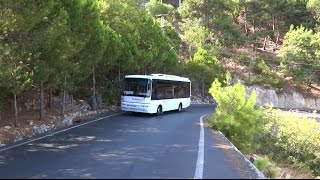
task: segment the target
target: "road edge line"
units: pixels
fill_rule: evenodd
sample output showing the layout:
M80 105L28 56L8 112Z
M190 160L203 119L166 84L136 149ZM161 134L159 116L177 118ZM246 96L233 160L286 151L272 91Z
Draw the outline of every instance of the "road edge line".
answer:
M205 133L204 132L204 128L203 117L207 116L207 114L200 116L200 134L198 148L198 154L197 159L196 168L194 176L194 179L203 179L203 175L204 159L204 137Z

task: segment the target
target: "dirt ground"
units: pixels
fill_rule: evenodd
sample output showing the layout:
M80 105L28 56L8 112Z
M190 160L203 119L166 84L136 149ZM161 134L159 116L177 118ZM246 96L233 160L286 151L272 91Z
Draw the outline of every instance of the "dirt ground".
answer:
M45 116L44 120L39 120L39 112L36 110L30 110L26 111L26 110L19 112L18 126L14 128L14 118L13 114L14 114L12 110L8 108L4 109L2 113L0 124L0 140L1 144L9 144L13 142L17 138L15 138L17 134L21 136L30 137L32 136L33 132L32 133L32 128L36 127L40 127L42 125L52 125L56 126L60 124L63 120L59 110L47 108L45 110ZM65 114L69 114L73 111L65 111Z
M287 165L282 165L274 163L269 161L269 164L274 167L275 167L276 171L276 179L315 179L315 178L311 173L305 172L296 168L291 165L285 164ZM259 155L253 154L255 155L245 155L246 158L250 160L250 157L254 157L254 159L259 159L263 157L263 155Z

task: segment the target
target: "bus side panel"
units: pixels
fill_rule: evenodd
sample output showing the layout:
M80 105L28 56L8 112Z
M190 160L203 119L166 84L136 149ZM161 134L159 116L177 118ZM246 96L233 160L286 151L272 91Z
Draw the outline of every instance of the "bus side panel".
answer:
M182 108L186 108L190 106L190 98L180 98L178 99L169 99L163 100L163 111L167 111L176 110L178 109L180 103L182 103Z
M191 102L190 98L184 98L183 101L183 108L186 108L190 106Z
M157 113L157 108L161 105L163 109L164 106L162 101L164 100L152 100L150 104L150 112L153 113Z
M164 111L169 111L178 109L179 104L181 101L181 99L164 99L166 100L162 100L164 101L164 107L165 105L164 109L163 107Z

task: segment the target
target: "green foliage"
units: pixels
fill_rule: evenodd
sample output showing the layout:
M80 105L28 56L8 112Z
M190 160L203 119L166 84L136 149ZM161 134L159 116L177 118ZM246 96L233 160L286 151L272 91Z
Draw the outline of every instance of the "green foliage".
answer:
M253 70L257 73L265 75L271 75L272 73L269 67L265 62L265 61L261 59L257 59L254 64L253 66Z
M319 176L320 174L319 163L320 165L320 124L315 120L297 116L295 113L282 113L278 110L267 109L265 116L268 122L265 126L263 131L263 137L261 140L263 147L260 151L267 153L274 159L279 161L284 160L292 163L296 165L302 169L310 170L314 175Z
M269 160L267 156L263 157L265 158L255 160L254 163L255 166L261 171L265 171L267 168L269 164Z
M269 160L268 156L265 155L264 157L260 159L256 159L254 162L254 164L267 178L274 179L276 178L276 168L272 165L271 164Z
M319 33L313 33L313 31L302 26L295 28L291 25L290 31L286 33L284 42L279 54L279 56L283 62L285 71L290 75L292 75L296 81L301 82L308 83L312 83L317 81L317 76L316 78L315 73L320 67L319 61L320 59L320 53L319 49L320 35Z
M0 67L0 75L1 87L5 87L7 88L12 92L16 94L19 94L24 90L30 86L32 82L30 70L28 64L21 60L22 59L29 56L26 53L25 48L21 47L21 45L17 42L15 42L8 40L5 46L0 48L1 57L0 62L1 66Z
M257 74L250 77L250 78L247 83L251 85L256 84L261 85L265 87L273 87L277 89L278 90L280 90L283 84L283 80L275 73L275 71L270 68L267 64L261 57L257 57L254 62L252 66L253 71Z
M124 74L133 73L149 73L157 71L158 72L169 72L176 67L178 60L178 44L180 41L179 37L166 22L167 27L164 34L161 31L160 23L147 14L145 10L140 8L140 7L123 0L121 1L112 0L107 2L108 6L104 10L103 16L102 18L105 24L109 25L111 29L118 33L121 38L120 46L117 51L120 51L119 56L113 59L114 60L113 64Z
M245 37L243 35L237 26L235 26L231 18L229 17L227 18L223 17L219 17L221 18L217 18L214 22L216 24L215 28L219 29L216 31L215 31L220 41L219 42L223 45L229 47L243 45L246 41Z
M103 102L105 102L107 104L119 104L120 102L120 88L115 88L119 85L114 81L107 81L103 83L105 84L98 90L103 94L101 94L102 96Z
M285 14L285 23L287 26L288 27L293 24L295 26L299 26L301 25L310 29L312 29L315 27L316 21L313 17L313 15L308 11L307 6L308 0L303 0L299 1L293 0L291 0L286 2L286 7L284 12Z
M191 24L196 23L191 21L190 22L189 21L190 25L191 27L186 29L184 36L184 40L188 42L190 44L189 49L191 56L199 49L201 48L209 50L218 50L220 46L218 41L217 41L212 38L213 34L213 33L209 31L206 27L200 26L201 27L193 26ZM186 22L185 28L186 27L189 26Z
M220 82L216 79L212 84L212 85L209 91L210 93L216 101L218 105L214 114L210 120L209 119L209 124L213 127L218 129L222 132L241 150L246 153L250 153L256 150L259 146L259 140L258 142L259 134L263 127L263 123L261 120L261 110L255 108L256 98L255 92L252 92L248 98L246 95L245 87L241 84L239 82L234 85L230 86L222 87Z
M272 87L276 88L276 91L279 92L280 92L282 88L283 82L281 78L275 74L273 74L268 76L264 75L257 75L253 76L248 80L247 84L250 85L255 85L253 84L264 86L262 87L268 88Z
M238 62L242 65L247 65L248 67L250 60L247 54L243 53L241 53L238 58Z
M265 175L267 177L271 179L275 179L277 174L277 172L276 167L272 166L268 166L268 168L263 172Z
M211 43L220 42L224 46L228 46L237 45L243 43L243 38L242 40L241 34L239 30L235 25L233 19L231 11L234 4L229 0L228 1L222 0L209 1L203 0L185 0L182 5L181 10L181 14L185 21L184 28L183 28L186 32L190 30L199 28L204 27L208 32L212 34L212 36L206 38L212 38Z
M318 0L308 0L307 4L307 8L310 13L311 11L311 13L316 20L317 22L317 26L316 28L319 33L320 28L319 30L320 26L319 28L320 18L320 1Z
M170 4L163 3L162 1L158 0L150 0L146 5L146 9L149 14L155 17L156 16L160 14L165 14L172 15L174 12L174 7Z
M186 62L186 66L185 66L187 74L188 77L194 82L195 82L199 83L204 91L208 91L204 89L208 89L210 88L210 84L212 83L214 79L219 78L217 79L222 79L222 77L223 73L221 64L216 55L212 52L208 51L204 49L199 49L194 55L193 59L191 60Z
M51 0L45 1L30 0L12 1L5 0L0 2L2 15L0 19L0 38L1 66L3 70L0 74L2 81L1 85L19 91L26 90L30 84L36 86L43 83L48 90L66 89L73 92L84 91L80 85L91 83L92 68L96 69L97 81L110 81L116 78L121 79L122 74L149 72L171 72L177 69L178 63L178 51L180 43L180 37L171 24L167 22L165 33L162 32L159 22L149 15L147 11L139 6L140 0L125 1L127 0L112 0L108 1L100 0L56 1ZM172 6L158 2L156 4L169 11L173 11ZM115 87L110 87L112 92L118 89ZM105 85L98 82L99 87ZM64 83L66 77L68 82Z

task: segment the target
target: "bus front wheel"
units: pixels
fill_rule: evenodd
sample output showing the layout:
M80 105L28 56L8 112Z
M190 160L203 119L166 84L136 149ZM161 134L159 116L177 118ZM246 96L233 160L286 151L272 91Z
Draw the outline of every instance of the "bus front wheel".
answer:
M158 106L157 111L157 115L163 114L162 113L162 106Z

